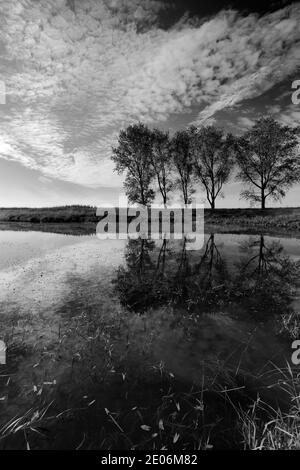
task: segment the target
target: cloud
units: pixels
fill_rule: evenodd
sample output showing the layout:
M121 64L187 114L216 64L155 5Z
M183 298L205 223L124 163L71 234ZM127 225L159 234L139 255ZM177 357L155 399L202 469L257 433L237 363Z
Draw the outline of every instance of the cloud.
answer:
M288 104L290 105L282 106L277 105L275 106L269 106L267 107L267 111L268 113L273 115L276 120L278 120L281 124L286 125L292 127L298 127L300 124L300 111L299 106L292 104Z
M246 116L239 116L237 120L237 125L243 130L249 130L255 124L255 120L252 119Z
M2 157L20 161L23 165L42 171L45 175L90 186L120 185L120 179L112 173L112 165L109 159L111 148L121 127L137 120L153 123L167 120L170 115L186 112L196 105L200 111L195 123L211 122L215 113L261 94L296 70L300 56L300 5L296 4L259 18L254 14L243 16L233 11L223 11L212 18L193 23L184 21L165 31L159 27L160 12L167 7L165 2L150 0L85 0L81 1L47 0L1 0L0 12L2 19L2 38L5 48L0 57L0 65L7 89L7 104L1 107L4 116L0 121L0 153Z

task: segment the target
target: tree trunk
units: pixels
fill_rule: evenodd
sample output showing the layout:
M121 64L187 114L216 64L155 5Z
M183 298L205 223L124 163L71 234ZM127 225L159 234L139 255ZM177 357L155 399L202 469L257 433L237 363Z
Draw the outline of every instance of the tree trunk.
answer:
M265 208L265 201L266 199L264 189L261 189L261 209L264 210Z
M211 204L211 208L213 212L215 209L215 199L212 199Z
M188 188L184 187L184 192L183 190L184 196L184 204L187 205L188 203L188 198L187 189Z

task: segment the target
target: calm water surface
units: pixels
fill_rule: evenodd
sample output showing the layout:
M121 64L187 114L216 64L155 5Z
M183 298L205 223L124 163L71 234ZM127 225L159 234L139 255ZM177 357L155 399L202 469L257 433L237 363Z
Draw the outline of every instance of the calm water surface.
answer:
M298 337L297 320L300 299L297 283L299 279L300 244L298 239L256 235L206 234L204 248L194 251L191 245L182 242L116 241L100 241L93 235L80 236L31 231L5 231L0 231L0 338L7 343L7 364L0 366L0 428L13 418L44 407L47 414L68 416L68 410L92 408L95 403L104 408L117 410L124 404L106 388L105 381L126 381L131 374L144 373L152 368L163 369L183 383L198 383L204 386L226 371L252 379L262 394L271 393L277 401L285 398L275 394L277 380L276 369L290 363L292 337ZM54 447L66 446L87 433L86 424L78 422L69 436L55 437Z

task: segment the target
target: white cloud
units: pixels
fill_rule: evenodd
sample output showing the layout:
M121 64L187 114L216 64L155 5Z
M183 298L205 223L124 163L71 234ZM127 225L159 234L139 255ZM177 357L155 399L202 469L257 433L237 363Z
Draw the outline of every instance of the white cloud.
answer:
M300 57L300 5L296 4L260 18L255 15L244 17L232 11L222 12L198 26L183 22L167 31L157 27L157 18L165 3L152 0L89 0L70 2L62 0L1 0L0 14L4 18L2 36L6 52L0 56L0 64L5 63L4 73L9 105L2 107L4 117L0 123L0 151L3 157L17 160L29 167L41 170L46 175L86 185L120 185L120 179L113 174L109 157L111 145L119 128L137 120L143 120L149 123L166 120L173 113L181 113L196 105L203 108L195 122L211 122L216 112L259 95L287 77L298 65Z
M300 126L300 111L299 106L292 104L285 106L268 106L267 109L268 113L272 114L278 121L285 125L287 125L291 127L296 127Z
M255 120L252 119L246 116L240 116L237 121L238 126L243 130L249 130L255 124Z

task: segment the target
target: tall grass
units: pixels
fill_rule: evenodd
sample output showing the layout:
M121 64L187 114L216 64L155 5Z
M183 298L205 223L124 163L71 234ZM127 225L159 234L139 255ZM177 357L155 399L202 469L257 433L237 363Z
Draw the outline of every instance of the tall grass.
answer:
M290 400L290 405L285 412L279 407L274 407L259 397L254 401L250 409L246 411L241 408L236 408L238 419L237 423L243 438L244 449L257 450L300 450L300 377L293 372L288 364L286 370L280 370L281 377L280 382L281 391L285 392L288 396Z

